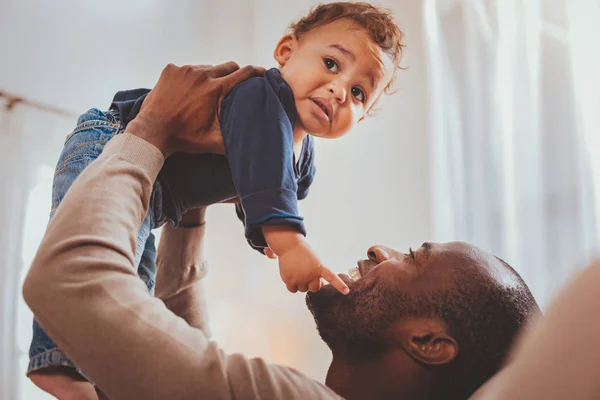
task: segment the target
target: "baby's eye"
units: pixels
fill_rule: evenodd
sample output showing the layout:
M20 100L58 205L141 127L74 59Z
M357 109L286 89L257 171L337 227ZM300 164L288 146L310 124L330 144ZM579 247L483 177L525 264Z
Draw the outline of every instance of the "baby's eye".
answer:
M357 87L353 87L351 90L352 95L357 98L360 102L365 102L366 98L366 96L363 90Z
M327 57L325 58L324 59L324 64L326 68L332 72L336 73L339 72L339 67L337 63L334 59Z

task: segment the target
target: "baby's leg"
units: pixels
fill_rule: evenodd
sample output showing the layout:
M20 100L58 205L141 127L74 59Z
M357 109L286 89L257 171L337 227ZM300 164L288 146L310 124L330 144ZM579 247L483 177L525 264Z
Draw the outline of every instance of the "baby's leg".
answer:
M56 167L52 191L52 210L50 214L50 220L72 183L86 167L100 155L106 143L119 131L120 125L114 113L92 109L82 115L79 119L75 130L67 137ZM30 360L27 374L38 387L61 399L76 398L94 398L95 393L93 385L85 380L68 357L62 352L34 318L33 329L33 336L29 352Z
M67 139L56 168L52 194L52 208L50 219L73 182L86 167L100 155L106 143L122 129L118 116L113 112L104 112L92 109L80 117L77 127ZM30 362L27 374L35 385L60 399L100 399L105 398L76 368L69 358L61 351L34 319L33 337L30 349ZM138 268L138 274L146 284L150 293L153 293L156 273L154 238L150 230L154 227L154 217L150 211L141 225L136 246L135 264Z
M80 117L77 127L67 139L57 165L53 184L51 220L54 213L73 182L86 167L100 155L105 145L121 128L117 115L113 112L104 112L92 109ZM30 363L28 369L28 376L37 386L60 399L98 399L94 385L86 380L85 376L81 375L71 361L56 345L34 319L33 330L33 337L30 349ZM153 216L147 216L141 227L137 243L135 265L140 265L139 275L147 285L150 292L153 292L155 277L155 254L153 237L150 237L153 226Z
M106 396L72 367L59 367L51 366L29 372L29 377L36 386L61 400L65 399L82 400L107 400ZM139 263L138 272L139 276L146 284L150 293L154 292L156 269L156 251L154 241L154 236L151 232L153 216L149 213L142 224L138 236L135 262ZM57 348L51 352L52 356L48 358L56 363L57 358L63 358L63 362L71 363L61 351ZM46 343L54 344L47 338ZM35 322L36 328L42 330ZM40 332L37 336L38 338L42 336Z
M151 230L154 226L154 217L151 209L150 209L143 222L138 233L135 264L138 265L137 270L138 275L145 283L150 294L154 295L155 284L156 280L156 257L155 238Z

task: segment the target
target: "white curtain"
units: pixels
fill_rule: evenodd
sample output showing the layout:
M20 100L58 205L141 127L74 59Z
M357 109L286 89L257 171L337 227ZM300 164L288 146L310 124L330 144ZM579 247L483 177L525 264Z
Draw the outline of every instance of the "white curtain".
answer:
M600 91L598 46L594 42L600 35L599 4L593 0L424 0L423 11L429 86L432 188L436 237L441 240L468 240L490 250L514 266L525 279L541 304L545 303L574 271L583 266L600 251Z
M31 335L32 315L25 305L20 295L24 275L42 237L48 219L53 167L65 132L68 126L72 126L72 118L63 117L18 103L9 109L7 100L0 98L0 148L2 152L0 159L0 220L2 224L0 233L0 399L31 399L31 387L22 385Z
M19 277L22 266L19 250L22 244L22 229L23 225L27 192L28 170L28 162L22 158L24 145L16 119L12 117L15 113L7 108L7 103L0 102L0 148L6 149L0 159L0 194L0 217L3 227L0 231L0 272L2 276L0 282L0 399L12 399L17 398L18 350L15 345L16 337L17 309L15 305L19 290Z

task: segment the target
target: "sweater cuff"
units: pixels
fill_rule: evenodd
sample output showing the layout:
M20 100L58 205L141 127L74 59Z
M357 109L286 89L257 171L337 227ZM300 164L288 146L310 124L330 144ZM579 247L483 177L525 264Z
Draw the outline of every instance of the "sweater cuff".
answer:
M161 151L148 142L130 133L125 133L116 135L108 141L100 157L107 157L111 155L116 155L120 158L143 169L153 183L156 179L159 172L163 165L165 160Z

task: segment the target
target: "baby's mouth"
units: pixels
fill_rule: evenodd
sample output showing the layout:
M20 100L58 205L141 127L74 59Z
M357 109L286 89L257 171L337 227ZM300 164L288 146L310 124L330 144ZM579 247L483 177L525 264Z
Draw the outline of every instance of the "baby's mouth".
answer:
M323 112L328 120L331 121L331 117L329 109L325 103L322 100L318 99L311 99L311 101L319 107Z

